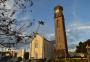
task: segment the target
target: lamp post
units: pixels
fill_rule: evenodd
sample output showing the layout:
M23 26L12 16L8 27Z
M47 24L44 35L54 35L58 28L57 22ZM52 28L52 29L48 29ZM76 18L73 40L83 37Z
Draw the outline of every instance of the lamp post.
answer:
M86 49L87 47L87 56L88 62L90 62L90 47L87 43Z

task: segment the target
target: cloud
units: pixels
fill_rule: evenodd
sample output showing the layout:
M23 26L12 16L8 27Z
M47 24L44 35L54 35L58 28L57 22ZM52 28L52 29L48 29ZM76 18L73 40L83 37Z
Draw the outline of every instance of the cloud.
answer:
M90 25L88 24L86 24L82 22L76 21L71 22L73 23L69 23L71 24L67 26L66 29L67 39L69 51L71 48L71 50L75 50L77 45L78 45L78 43L84 39L84 40L88 40L87 39L86 37L89 36L90 30ZM48 33L47 32L46 37L50 40L54 39L55 41L55 34L53 33ZM88 33L88 35L86 36L84 35L86 34ZM85 36L84 38L82 37ZM82 38L83 38L83 39L82 40Z
M73 52L75 52L76 48L72 49L68 49L68 51Z
M31 26L34 25L34 20L33 22L29 16L25 16L20 18L19 18L16 23L16 29L20 29L21 32L25 32L28 31ZM21 27L22 27L22 28L21 29Z
M13 5L13 0L9 0L7 1L3 4L4 3L0 3L0 8L3 8L5 4L5 8L7 9L11 9Z
M55 40L55 34L53 33L48 33L50 34L46 34L45 37L49 40Z
M74 20L78 20L79 18L77 14L78 6L78 0L73 0L72 11L72 13Z
M73 17L72 18L71 23L70 21L66 27L66 31L68 44L69 49L73 50L74 49L75 50L76 45L81 41L87 40L90 36L89 32L90 34L90 24L87 23L82 21L83 20L79 17L78 12L78 8L79 10L78 5L78 0L73 0L72 11L73 12L71 12Z
M90 25L86 25L79 27L76 29L81 30L85 30L89 29L90 31Z
M14 9L13 5L14 3L14 1L12 0L8 0L6 3L6 8L9 9Z
M77 31L82 33L83 32L90 32L89 29L90 31L90 25L84 23L80 23L79 25L75 23L71 24L66 30L67 33L69 33L73 31L77 32Z
M69 47L69 49L75 49L76 46L75 45L77 45L78 43L84 39L84 40L87 40L89 35L90 36L89 32L90 33L90 24L86 24L82 22L78 22L78 21L73 21L73 23L71 23L70 25L68 25L68 27L66 28L66 33L67 33L68 47ZM76 44L74 45L74 44Z

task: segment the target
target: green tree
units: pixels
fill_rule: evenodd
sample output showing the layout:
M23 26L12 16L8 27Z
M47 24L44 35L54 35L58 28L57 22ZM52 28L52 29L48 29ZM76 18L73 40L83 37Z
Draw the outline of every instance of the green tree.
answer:
M87 53L87 49L86 48L87 44L90 45L90 39L89 39L84 42L79 42L79 44L80 45L76 46L76 52L79 53Z

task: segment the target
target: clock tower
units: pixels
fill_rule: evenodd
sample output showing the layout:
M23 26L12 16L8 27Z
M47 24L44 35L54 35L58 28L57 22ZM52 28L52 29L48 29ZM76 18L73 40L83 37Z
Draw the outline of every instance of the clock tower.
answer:
M65 29L64 18L63 11L62 13L63 9L62 6L56 6L54 9L54 16L55 30L55 40L56 44L55 49L55 53L56 55L54 56L63 57L67 56L68 52L67 44L66 35Z

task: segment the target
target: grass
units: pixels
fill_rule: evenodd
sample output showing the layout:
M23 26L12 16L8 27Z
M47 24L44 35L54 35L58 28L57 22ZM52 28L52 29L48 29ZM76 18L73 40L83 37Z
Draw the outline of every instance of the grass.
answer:
M55 62L87 62L87 59L75 58L69 58L65 59L56 59Z
M66 58L68 59L62 58L55 58L57 59L47 60L46 61L44 60L32 61L30 62L88 62L86 58L81 59L83 58Z

